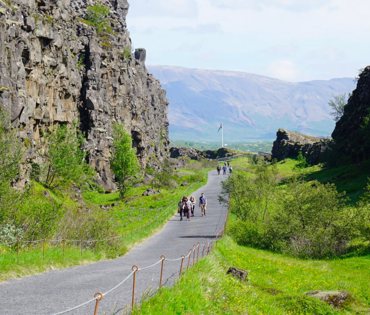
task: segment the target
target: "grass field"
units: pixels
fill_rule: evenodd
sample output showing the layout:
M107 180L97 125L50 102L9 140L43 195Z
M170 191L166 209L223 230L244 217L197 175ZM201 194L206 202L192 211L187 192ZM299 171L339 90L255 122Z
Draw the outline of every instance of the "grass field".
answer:
M333 260L302 260L266 251L239 246L229 237L224 237L216 246L211 255L203 259L186 273L173 288L164 288L150 300L143 301L142 306L133 313L135 314L282 314L370 314L370 308L370 256L357 257ZM347 303L340 309L336 309L318 300L308 297L304 293L312 290L344 290L350 293L351 297ZM248 282L242 282L226 274L227 269L232 266L249 271Z

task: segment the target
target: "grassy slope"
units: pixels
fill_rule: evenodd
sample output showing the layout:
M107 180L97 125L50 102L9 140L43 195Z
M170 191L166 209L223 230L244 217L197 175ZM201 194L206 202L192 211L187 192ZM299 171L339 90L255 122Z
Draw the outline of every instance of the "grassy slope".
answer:
M270 252L236 245L228 236L219 242L211 255L198 263L195 267L188 271L180 281L171 289L162 289L160 293L150 300L144 301L140 309L136 310L136 314L317 314L370 314L370 255L366 256L332 260L304 260L290 257ZM347 191L352 201L356 201L362 192L367 180L366 172L360 172L360 166L351 167L347 166L333 169L324 169L319 166L314 166L303 169L295 169L297 162L292 159L277 163L278 172L283 179L295 175L302 175L309 180L316 179L323 182L334 182L340 191ZM307 297L303 294L311 290L347 290L351 295L351 300L340 310L335 309L318 300ZM242 283L226 275L226 270L231 266L249 270L249 283ZM248 159L240 159L232 162L234 169L242 169L247 170L251 168Z
M188 182L187 186L179 186L174 190L160 189L160 194L145 197L141 194L148 186L143 186L130 189L125 200L119 202L118 193L105 194L94 192L83 193L83 203L90 208L111 205L115 205L107 210L110 216L115 223L115 233L121 237L121 246L119 252L107 251L103 248L92 250L84 247L82 252L78 242L66 242L64 247L59 243L56 247L51 244L46 244L43 251L42 242L20 249L18 253L4 246L0 246L0 281L8 279L37 273L52 269L61 268L80 264L84 264L103 259L116 257L123 254L134 244L149 236L159 228L173 215L177 208L177 204L180 197L191 193L206 183L208 170L193 164L189 169L180 170L179 182ZM79 207L79 201L67 195L50 191L35 182L31 198L37 199L44 198L46 193L54 201L64 205L65 209Z
M172 289L164 288L153 298L143 303L140 309L136 310L136 314L349 314L370 312L370 288L368 284L370 277L370 256L324 261L297 259L265 251L239 246L228 237L224 237L217 245L211 255L200 261L194 268L190 269ZM352 295L351 301L342 309L337 310L320 301L304 296L305 291L318 290L346 290ZM225 273L230 266L241 268L249 271L249 282L243 283Z

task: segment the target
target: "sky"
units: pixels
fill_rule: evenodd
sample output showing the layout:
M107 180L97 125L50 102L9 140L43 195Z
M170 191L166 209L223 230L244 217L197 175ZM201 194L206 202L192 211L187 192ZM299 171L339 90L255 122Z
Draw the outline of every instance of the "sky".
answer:
M127 22L134 48L147 48L147 65L169 65L193 68L239 71L258 74L290 81L302 81L343 77L356 78L361 69L370 64L370 17L370 0L129 0L130 6Z

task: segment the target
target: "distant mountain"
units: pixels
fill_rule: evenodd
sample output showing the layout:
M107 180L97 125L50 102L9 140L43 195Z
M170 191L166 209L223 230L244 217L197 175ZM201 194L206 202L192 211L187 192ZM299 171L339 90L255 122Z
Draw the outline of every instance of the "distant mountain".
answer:
M220 136L217 132L220 122L223 122L225 142L268 140L274 139L278 127L318 136L329 136L334 128L334 122L330 116L328 102L335 95L352 92L355 86L355 81L351 78L343 78L328 80L321 80L293 83L253 74L238 72L192 69L168 66L150 66L149 70L159 79L166 90L169 102L170 139L175 140L216 141Z

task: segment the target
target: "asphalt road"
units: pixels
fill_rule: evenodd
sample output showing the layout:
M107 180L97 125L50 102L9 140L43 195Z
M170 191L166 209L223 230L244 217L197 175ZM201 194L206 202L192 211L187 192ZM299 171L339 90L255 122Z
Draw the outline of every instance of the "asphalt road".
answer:
M217 234L223 227L227 213L226 207L217 201L221 190L221 181L227 177L212 171L209 175L207 184L193 194L198 202L201 191L205 193L208 203L206 217L201 217L198 205L195 210L195 216L189 221L180 221L177 214L168 221L162 230L133 248L125 255L117 259L98 262L88 265L47 272L39 275L16 279L0 283L0 315L15 315L31 314L38 315L59 313L91 299L96 292L106 292L119 283L131 273L132 266L136 265L140 268L151 265L160 259L161 254L170 259L177 258L187 254L196 243L205 244L214 240ZM126 314L130 309L132 286L132 276L126 282L103 298L99 307L99 314ZM138 271L136 275L136 301L151 295L158 288L160 271L160 263L150 268ZM181 260L176 261L165 261L163 279L164 285L172 285L179 273ZM95 301L87 305L65 314L93 314ZM183 265L185 270L188 261L186 258ZM204 250L201 245L200 253Z

